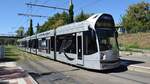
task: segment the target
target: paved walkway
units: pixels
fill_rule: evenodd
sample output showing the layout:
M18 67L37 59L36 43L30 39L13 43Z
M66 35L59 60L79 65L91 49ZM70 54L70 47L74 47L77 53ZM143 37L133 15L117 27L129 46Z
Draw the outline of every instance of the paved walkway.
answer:
M0 84L37 84L29 74L20 67L16 66L16 63L14 62L3 62L5 63L0 63Z
M141 72L150 73L150 53L149 52L145 53L139 52L120 52L120 55L122 60L122 64L128 66L128 69L131 70L137 71Z

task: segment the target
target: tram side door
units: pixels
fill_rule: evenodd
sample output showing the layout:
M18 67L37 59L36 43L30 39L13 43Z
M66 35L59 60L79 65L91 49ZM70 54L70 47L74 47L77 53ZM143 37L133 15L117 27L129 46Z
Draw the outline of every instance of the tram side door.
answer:
M77 64L79 65L83 65L83 58L84 60L83 55L83 39L82 35L83 37L82 32L78 33L77 34L77 41L76 39L77 46Z

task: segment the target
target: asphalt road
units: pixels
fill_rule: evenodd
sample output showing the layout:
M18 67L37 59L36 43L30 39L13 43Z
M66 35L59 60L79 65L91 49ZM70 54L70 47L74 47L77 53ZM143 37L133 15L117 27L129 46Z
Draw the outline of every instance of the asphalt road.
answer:
M130 71L124 66L122 66L119 68L113 70L103 71L103 72L87 70L76 67L75 67L51 60L39 57L35 55L32 55L32 56L24 52L22 58L22 60L18 62L18 65L22 67L25 70L40 84L150 84L150 74L143 73Z

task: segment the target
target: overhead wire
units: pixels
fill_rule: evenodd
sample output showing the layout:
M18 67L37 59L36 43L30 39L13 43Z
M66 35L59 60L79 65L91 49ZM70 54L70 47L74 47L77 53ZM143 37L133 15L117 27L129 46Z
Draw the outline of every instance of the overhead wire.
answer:
M14 34L19 27L23 27L28 21L28 19L24 21L23 19L26 19L26 17L24 18L25 17L20 17L19 24L18 24L10 29L14 30ZM27 13L29 12L29 8L24 12Z

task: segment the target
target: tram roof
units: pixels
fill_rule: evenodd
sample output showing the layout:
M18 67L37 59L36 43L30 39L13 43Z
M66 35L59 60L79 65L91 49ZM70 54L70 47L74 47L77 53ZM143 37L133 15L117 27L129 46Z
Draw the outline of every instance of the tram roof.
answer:
M92 28L94 28L94 26L99 17L103 15L103 14L107 14L105 13L99 13L95 14L88 18L88 19L81 22L77 22L65 25L61 26L56 29L56 35L60 35L65 34L74 33L78 32L87 31L89 26ZM42 38L52 36L54 36L54 30L55 29L51 30L40 33L37 34L37 38ZM23 40L27 40L36 38L36 35L31 35L33 36L29 36L22 39Z
M89 23L87 21L83 21L81 22L73 23L71 24L59 27L56 29L56 35L59 35L71 33L79 32L88 30Z
M54 36L54 30L51 30L37 34L37 38L41 38L46 37Z

